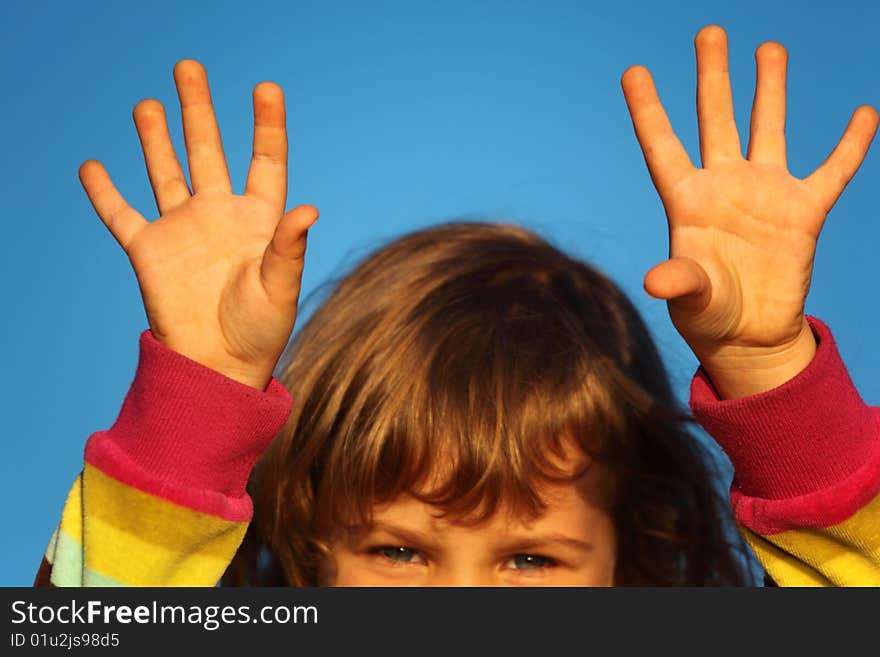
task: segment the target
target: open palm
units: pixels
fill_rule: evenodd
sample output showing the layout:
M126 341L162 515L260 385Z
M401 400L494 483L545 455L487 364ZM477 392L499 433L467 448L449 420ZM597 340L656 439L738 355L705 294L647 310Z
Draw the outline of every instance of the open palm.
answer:
M179 97L193 193L189 189L170 140L164 108L153 98L139 102L133 112L160 218L150 223L130 206L115 188L103 166L93 159L83 163L78 175L98 215L127 254L137 275L151 332L156 339L177 352L251 386L264 389L294 327L308 229L319 216L315 207L303 204L284 214L287 191L287 142L283 91L273 83L259 83L253 93L255 119L253 153L244 195L233 194L205 70L196 60L181 60L173 70Z
M743 156L734 116L728 68L726 33L718 26L707 26L695 38L698 79L697 100L702 168L694 167L671 126L658 97L650 73L642 66L631 67L622 76L622 87L641 148L667 214L670 236L670 258L647 272L644 285L650 295L667 300L674 325L704 365L753 350L784 350L809 331L804 315L804 303L810 284L816 243L828 212L860 165L878 126L877 112L868 106L857 108L839 144L820 167L804 180L794 177L787 170L785 133L785 88L787 53L779 43L767 42L756 50L757 80L747 157Z

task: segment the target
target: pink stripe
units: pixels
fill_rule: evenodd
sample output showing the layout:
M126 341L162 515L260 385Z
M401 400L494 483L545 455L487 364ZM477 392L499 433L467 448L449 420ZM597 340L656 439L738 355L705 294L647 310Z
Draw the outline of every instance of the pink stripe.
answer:
M107 433L97 433L87 442L84 460L121 484L134 488L177 505L234 522L249 522L253 513L252 501L247 494L234 498L215 491L177 487L144 471L121 451Z
M880 453L873 460L843 482L834 487L798 497L782 500L765 500L748 497L735 490L731 490L731 500L737 521L744 526L760 534L770 535L794 529L831 527L848 519L873 500L880 494Z

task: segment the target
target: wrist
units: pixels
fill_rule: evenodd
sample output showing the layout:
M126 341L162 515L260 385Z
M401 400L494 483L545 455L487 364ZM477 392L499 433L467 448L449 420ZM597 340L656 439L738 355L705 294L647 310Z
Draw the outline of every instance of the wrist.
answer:
M206 366L231 379L243 384L261 391L265 391L272 377L272 370L249 370L223 366L217 367L208 364Z
M759 394L781 386L798 375L809 365L816 353L817 343L812 330L804 316L801 332L793 341L787 344L769 347L746 347L738 346L716 351L712 356L700 359L702 366L719 395L723 399L735 399Z
M151 335L158 343L188 359L212 370L237 382L264 392L272 378L274 369L274 363L267 363L260 364L246 362L236 359L225 353L217 353L217 350L205 351L195 354L193 349L174 343L167 338L159 337L150 329Z

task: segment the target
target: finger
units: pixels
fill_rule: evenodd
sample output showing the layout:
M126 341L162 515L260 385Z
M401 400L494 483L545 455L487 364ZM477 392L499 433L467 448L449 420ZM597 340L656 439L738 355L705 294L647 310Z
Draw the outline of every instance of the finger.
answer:
M182 168L174 150L168 129L166 116L163 105L155 99L146 99L139 102L133 110L133 117L142 147L149 177L160 216L189 199L191 195Z
M653 182L661 196L673 187L675 183L690 173L694 168L687 153L674 132L659 98L650 72L642 66L632 66L622 75L621 84L636 135L645 158Z
M747 158L752 161L786 167L786 144L785 140L787 52L781 44L767 41L756 50L757 79L750 124L750 138Z
M711 24L700 30L695 39L697 66L697 108L699 128L701 157L704 168L710 166L714 163L727 159L742 157L741 145L735 122L728 66L728 49L726 32L721 28Z
M126 253L133 237L148 223L137 211L130 207L115 187L102 164L94 160L88 160L79 167L78 175L89 199L99 217Z
M266 249L261 264L261 280L269 297L283 303L295 303L298 296L305 254L307 231L316 221L319 213L315 207L310 205L300 205L283 216L276 227L274 235Z
M844 189L859 168L877 131L878 123L878 111L871 106L862 106L856 109L840 141L822 165L806 178L806 182L818 197L826 212L830 211Z
M256 86L253 93L254 122L253 154L246 183L245 194L259 197L268 201L276 208L279 215L284 212L287 192L287 170L288 146L284 98L282 89L276 83L264 82Z
M674 300L687 310L698 312L708 304L711 296L711 282L704 269L695 261L689 258L681 257L674 257L653 267L646 275L644 281L644 287L647 293L653 297L670 301Z
M206 71L200 63L194 60L181 60L174 66L174 76L180 101L189 170L194 193L213 191L232 193L232 189L218 125L216 119L210 93Z

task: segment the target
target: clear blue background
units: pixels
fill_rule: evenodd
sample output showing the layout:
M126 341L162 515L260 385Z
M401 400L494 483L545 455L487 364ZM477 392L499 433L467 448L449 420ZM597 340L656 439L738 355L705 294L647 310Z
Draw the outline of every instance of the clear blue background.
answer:
M790 168L804 177L826 157L858 104L880 105L877 39L880 4L871 0L824 2L757 1L617 2L178 2L4 2L0 13L3 149L2 321L0 325L3 419L1 585L29 585L81 461L83 446L90 433L112 426L134 373L139 333L147 326L137 284L126 257L94 213L76 175L84 159L100 159L129 203L151 220L157 214L130 112L138 101L151 96L165 104L175 147L187 170L172 68L180 58L197 58L207 69L235 192L242 193L252 146L252 88L263 79L277 82L286 91L291 158L289 204L313 203L321 210L321 221L311 233L304 288L306 294L392 235L474 212L521 222L603 268L631 294L652 328L683 400L696 361L670 324L664 303L648 298L641 288L643 274L668 253L665 217L642 160L618 83L622 71L636 62L650 67L671 121L696 164L698 157L693 37L704 24L719 23L729 32L735 107L744 144L754 85L754 50L763 40L780 40L790 51L788 136ZM876 204L880 158L877 145L833 211L820 241L808 311L830 323L855 382L868 402L880 402L880 350L871 347L878 318L875 290L880 224Z

